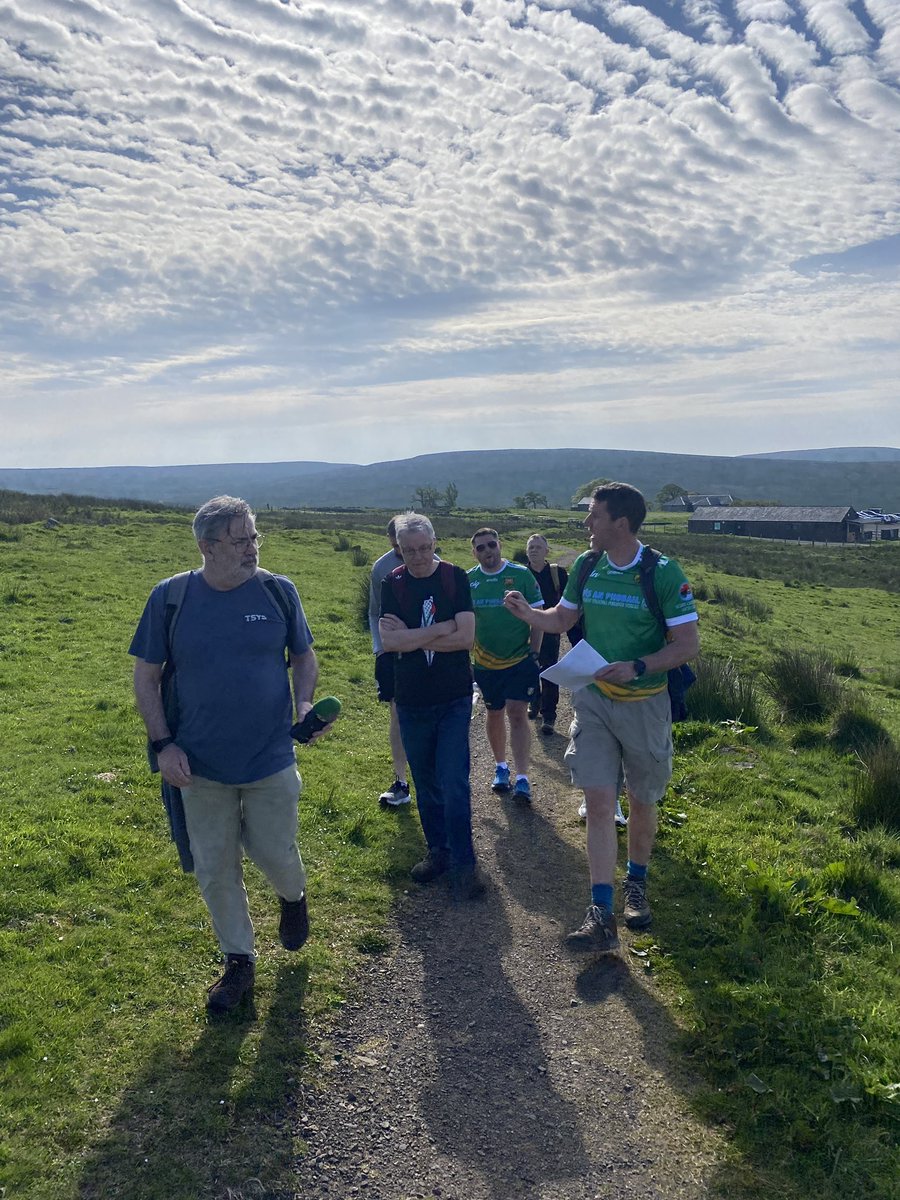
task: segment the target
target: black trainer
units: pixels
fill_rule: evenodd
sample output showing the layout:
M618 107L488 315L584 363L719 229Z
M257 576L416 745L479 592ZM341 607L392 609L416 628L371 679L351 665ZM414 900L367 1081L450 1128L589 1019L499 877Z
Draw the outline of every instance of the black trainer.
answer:
M305 892L298 901L288 901L280 897L281 914L279 926L279 936L282 946L289 951L296 951L302 948L308 938L309 930L308 910Z
M255 978L255 964L253 958L247 955L229 954L226 959L226 966L224 974L208 990L207 1009L216 1012L227 1012L236 1008L246 996L252 995Z
M412 867L410 873L412 879L421 884L428 884L448 871L448 862L445 852L429 850L425 858Z
M619 946L616 919L610 910L592 904L588 908L585 918L580 928L567 935L566 944L571 950L603 954L615 952Z

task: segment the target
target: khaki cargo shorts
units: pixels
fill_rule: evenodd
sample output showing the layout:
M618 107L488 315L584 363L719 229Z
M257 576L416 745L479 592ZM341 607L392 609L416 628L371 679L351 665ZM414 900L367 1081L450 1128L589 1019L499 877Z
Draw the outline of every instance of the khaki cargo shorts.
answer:
M621 787L625 783L632 798L643 803L657 803L662 799L672 773L671 701L666 690L639 701L615 701L588 686L573 695L575 717L570 728L570 741L564 757L575 786L582 788Z

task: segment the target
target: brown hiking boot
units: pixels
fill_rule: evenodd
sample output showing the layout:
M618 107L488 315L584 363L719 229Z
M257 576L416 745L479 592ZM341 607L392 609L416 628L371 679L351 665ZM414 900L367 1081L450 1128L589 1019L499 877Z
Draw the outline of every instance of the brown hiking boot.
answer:
M637 880L627 876L623 879L624 907L624 920L628 928L639 930L647 927L652 922L652 912L646 896L646 880Z
M588 908L585 918L580 928L567 935L566 944L569 949L580 952L592 952L603 954L614 952L619 948L616 919L610 911L592 904Z
M255 963L251 956L246 955L228 954L226 961L225 973L208 990L207 1008L214 1012L227 1012L236 1008L246 996L253 993L255 974Z
M415 882L422 884L429 883L448 871L448 863L446 853L442 851L429 850L426 857L411 868L410 875Z

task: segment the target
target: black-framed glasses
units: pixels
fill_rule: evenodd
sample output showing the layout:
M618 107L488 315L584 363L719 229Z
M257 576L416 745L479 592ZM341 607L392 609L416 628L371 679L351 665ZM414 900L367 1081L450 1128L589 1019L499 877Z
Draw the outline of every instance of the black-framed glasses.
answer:
M480 553L487 549L493 549L498 548L499 544L495 539L487 542L478 544L475 547L475 552Z
M244 551L252 545L259 546L265 541L266 533L254 533L252 536L234 539L230 537L217 539L214 540L220 542L228 541L236 549Z

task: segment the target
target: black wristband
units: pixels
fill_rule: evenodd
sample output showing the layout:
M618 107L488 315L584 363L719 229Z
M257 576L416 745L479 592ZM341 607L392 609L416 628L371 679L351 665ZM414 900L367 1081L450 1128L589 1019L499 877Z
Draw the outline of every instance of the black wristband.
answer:
M635 659L632 663L635 673L635 680L643 676L647 669L646 664L642 659Z
M154 753L158 754L169 745L175 743L175 738L171 736L169 736L156 740L150 742L151 748Z

